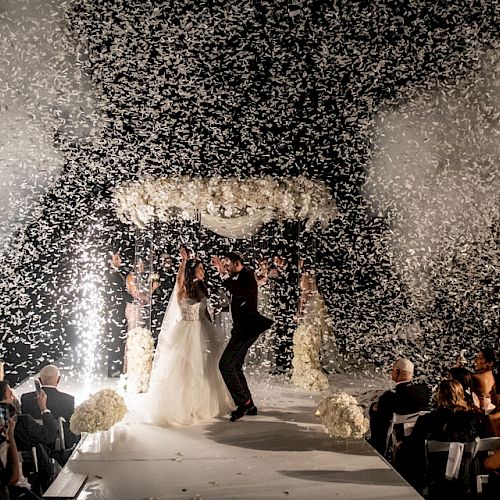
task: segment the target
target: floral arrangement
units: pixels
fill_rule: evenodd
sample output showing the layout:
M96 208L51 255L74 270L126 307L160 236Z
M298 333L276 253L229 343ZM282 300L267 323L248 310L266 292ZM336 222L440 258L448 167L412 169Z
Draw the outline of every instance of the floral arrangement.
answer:
M344 392L334 394L322 400L317 407L316 416L320 417L322 423L331 437L347 439L348 438L361 439L367 433L369 426L369 421L365 416L363 410L359 405L356 398Z
M127 392L142 393L148 390L150 374L151 373L154 350L154 340L150 331L143 327L137 327L128 332L127 341L127 372L123 377L123 387Z
M115 191L114 198L117 213L121 220L143 228L154 219L166 221L174 217L187 218L195 218L197 213L224 218L231 218L257 214L266 211L268 220L275 219L307 220L306 226L310 228L316 222L326 224L335 217L337 210L329 188L322 182L312 180L304 176L279 179L269 176L257 178L239 179L235 177L225 178L218 176L207 178L193 178L185 176L176 178L150 178L120 185Z
M314 321L311 323L302 323L297 329L294 334L293 343L293 357L292 364L293 368L292 379L292 383L298 387L310 390L320 391L328 388L329 384L327 376L321 370L319 355L321 346L322 336L322 331Z
M122 420L125 415L128 411L124 400L117 392L111 389L103 389L92 395L85 401L81 405L77 406L70 420L70 430L75 434L80 434L84 432L92 433L109 430L113 425Z

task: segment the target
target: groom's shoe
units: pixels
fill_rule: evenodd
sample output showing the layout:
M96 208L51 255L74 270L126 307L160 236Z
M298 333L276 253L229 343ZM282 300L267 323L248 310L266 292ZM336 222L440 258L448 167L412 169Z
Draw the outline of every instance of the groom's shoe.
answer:
M235 421L241 418L245 415L257 415L257 408L251 400L248 404L238 406L237 409L231 412L230 421Z

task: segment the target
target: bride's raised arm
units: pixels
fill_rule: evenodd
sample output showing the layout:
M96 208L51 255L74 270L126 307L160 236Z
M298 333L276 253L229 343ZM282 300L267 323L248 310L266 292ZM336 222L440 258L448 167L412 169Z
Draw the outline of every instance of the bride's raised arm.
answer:
M178 271L176 279L177 289L177 297L179 302L182 299L185 293L185 274L186 264L188 259L188 255L186 250L183 246L180 249L181 262Z

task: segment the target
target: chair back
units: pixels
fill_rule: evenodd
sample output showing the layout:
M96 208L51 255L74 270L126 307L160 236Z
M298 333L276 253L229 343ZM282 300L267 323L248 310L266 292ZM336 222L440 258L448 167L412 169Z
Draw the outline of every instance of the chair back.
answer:
M61 451L66 449L64 424L66 421L64 417L60 416L57 420L58 422L58 430L54 448L55 451Z
M488 471L484 468L484 461L487 456L499 450L500 450L500 437L492 437L488 438L483 438L478 440L474 462L474 471L476 479L476 494L481 495L483 492L483 486L488 483L489 477Z
M477 446L476 453L483 452L495 452L500 450L500 437L491 437L489 438L482 438L477 442Z
M424 496L428 496L430 487L438 485L442 489L452 485L459 489L459 493L465 494L470 492L470 479L472 472L472 463L475 456L479 438L474 441L465 443L451 442L445 442L430 440L425 440L425 472L427 480L424 490ZM442 455L446 454L444 458L442 466L436 467L435 464L431 464L432 455Z
M22 470L23 476L25 476L31 486L32 491L36 493L40 496L42 495L39 468L39 463L37 449L34 445L30 450L18 451L19 459L21 463Z
M386 441L386 447L385 454L386 458L393 458L397 447L401 442L400 437L405 437L409 436L419 416L430 412L426 411L421 411L410 414L400 414L394 413L389 426Z

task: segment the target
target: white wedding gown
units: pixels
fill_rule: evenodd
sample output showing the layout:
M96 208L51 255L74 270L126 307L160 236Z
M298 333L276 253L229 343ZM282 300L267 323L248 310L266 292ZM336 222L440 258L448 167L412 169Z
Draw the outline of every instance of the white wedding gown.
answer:
M206 315L207 299L203 298L199 303L184 298L177 306L179 318L174 321L172 312L167 310L155 353L149 386L145 401L146 421L157 425L166 426L179 424L184 425L196 424L220 416L227 415L235 406L218 369L218 364L223 348L223 341ZM171 301L177 302L175 293Z

